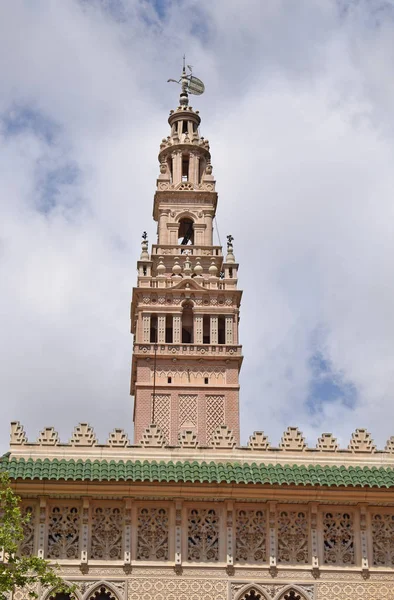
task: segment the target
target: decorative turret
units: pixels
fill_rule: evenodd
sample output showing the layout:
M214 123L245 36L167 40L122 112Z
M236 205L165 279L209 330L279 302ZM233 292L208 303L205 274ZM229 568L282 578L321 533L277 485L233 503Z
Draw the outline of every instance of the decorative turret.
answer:
M201 120L198 112L188 105L188 95L199 80L186 74L185 65L180 80L181 87L180 106L169 115L170 135L161 141L159 155L160 172L154 199L153 217L158 223L158 235L149 255L147 237L143 234L141 258L138 262L138 286L133 290L132 313L132 332L135 336L132 367L131 392L135 398L135 442L139 443L152 423L159 427L165 443L177 444L186 426L190 435L201 445L212 444L214 432L225 425L231 431L235 441L239 442L238 376L242 361L242 349L238 342L238 319L241 293L237 288L237 264L233 253L232 236L228 236L227 253L225 262L221 247L213 244L213 220L216 214L217 200L209 144L199 133Z

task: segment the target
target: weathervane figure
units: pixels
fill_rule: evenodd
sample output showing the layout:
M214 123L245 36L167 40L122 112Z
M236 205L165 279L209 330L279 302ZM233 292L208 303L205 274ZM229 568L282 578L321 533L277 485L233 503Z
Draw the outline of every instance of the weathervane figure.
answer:
M189 101L188 100L188 94L197 95L201 95L205 91L205 87L203 82L199 79L192 75L192 65L186 65L190 72L189 74L186 73L185 56L184 54L183 59L183 67L182 74L179 80L172 79L168 79L167 82L173 82L181 85L180 104L182 106L187 106Z

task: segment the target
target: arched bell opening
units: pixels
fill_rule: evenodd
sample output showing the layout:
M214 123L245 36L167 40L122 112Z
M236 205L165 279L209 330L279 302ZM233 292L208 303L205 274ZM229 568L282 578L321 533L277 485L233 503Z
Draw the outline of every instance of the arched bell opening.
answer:
M189 344L193 343L193 306L191 302L185 302L183 306L182 317L182 343Z
M178 239L178 243L181 245L194 245L194 223L192 219L186 217L179 220Z

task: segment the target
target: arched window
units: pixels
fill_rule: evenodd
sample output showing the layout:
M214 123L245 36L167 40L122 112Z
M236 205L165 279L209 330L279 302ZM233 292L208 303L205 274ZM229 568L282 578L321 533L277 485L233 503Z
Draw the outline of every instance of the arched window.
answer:
M179 224L178 237L178 241L180 245L194 245L194 225L193 221L189 218L184 218L180 220Z
M182 322L182 343L193 343L193 311L191 303L188 302L183 305Z
M94 593L90 595L89 600L116 600L116 599L115 595L111 592L104 586L100 586Z
M257 591L253 589L251 589L244 595L243 600L262 600L262 598L261 594Z
M73 598L71 594L66 592L60 592L53 595L52 594L49 598L49 600L72 600L72 598Z

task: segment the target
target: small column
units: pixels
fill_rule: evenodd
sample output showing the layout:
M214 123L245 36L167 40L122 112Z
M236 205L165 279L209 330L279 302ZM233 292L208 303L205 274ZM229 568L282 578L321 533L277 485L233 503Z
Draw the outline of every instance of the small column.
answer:
M177 314L173 315L173 343L180 344L181 342L181 314Z
M89 498L83 496L82 515L81 524L80 541L80 553L81 569L87 568L88 560L89 536Z
M150 327L151 315L149 314L143 314L142 319L142 342L145 343L149 343L150 341Z
M177 500L175 504L175 572L180 573L182 569L182 515L182 500Z
M202 344L203 342L203 316L195 313L194 318L194 343L198 344Z
M124 566L131 566L131 538L132 516L132 501L129 497L125 501L125 507L124 530Z
M312 572L314 577L318 577L319 573L319 564L318 541L318 503L311 503L311 512L310 516L311 522L311 548Z
M37 556L40 558L44 558L45 556L46 528L47 528L47 505L45 497L40 497L39 512L38 540Z
M359 516L360 520L360 539L361 555L361 559L362 573L364 578L367 578L369 573L368 547L367 522L367 504L359 504L360 510Z
M210 343L213 344L218 344L218 317L216 316L211 315L210 320Z
M166 315L158 315L158 343L165 343L166 323Z
M232 315L226 315L225 320L225 343L228 344L233 344L233 324L234 320Z
M189 162L188 177L188 181L192 183L195 183L195 155L192 151L189 154Z
M174 184L177 184L181 182L182 176L182 154L180 150L176 151L172 154L173 162L173 178Z
M269 569L272 576L276 576L277 566L277 553L276 530L276 502L269 502Z
M234 570L234 550L233 527L233 510L234 508L232 500L227 502L226 512L227 542L227 551L226 556L227 568L228 574L232 574Z
M237 345L239 343L238 340L238 336L239 316L239 310L237 309L236 308L234 316L233 331L233 336L234 334L233 340L233 344Z

